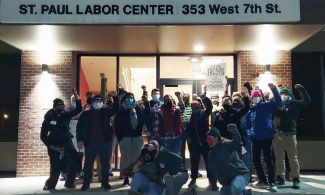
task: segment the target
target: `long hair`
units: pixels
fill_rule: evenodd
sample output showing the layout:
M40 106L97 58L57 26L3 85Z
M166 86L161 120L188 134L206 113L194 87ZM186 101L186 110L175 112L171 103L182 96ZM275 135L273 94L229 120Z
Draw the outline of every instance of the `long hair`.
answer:
M126 101L126 97L129 95L130 95L134 98L132 98L134 101L135 102L134 94L132 93L128 93L130 92L126 93L121 99L121 103L120 101L121 104Z
M184 91L183 91L181 95L181 99L184 101L184 98L185 92L187 92L188 96L188 103L191 103L191 98L190 94L186 91ZM186 102L184 102L184 103L185 103Z

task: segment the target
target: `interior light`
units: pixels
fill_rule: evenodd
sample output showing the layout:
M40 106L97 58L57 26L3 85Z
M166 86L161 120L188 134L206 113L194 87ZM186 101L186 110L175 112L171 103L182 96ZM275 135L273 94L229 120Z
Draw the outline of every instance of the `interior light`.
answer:
M192 62L196 62L200 59L196 58L191 58L190 61Z
M264 73L266 74L270 74L271 72L271 67L268 63L268 65L265 65L263 69L264 69Z
M7 119L10 117L6 114L4 114L4 118Z
M200 52L204 50L204 47L201 45L196 45L194 48L194 49L196 52Z
M49 71L48 65L46 64L42 64L42 72L43 74L47 74Z

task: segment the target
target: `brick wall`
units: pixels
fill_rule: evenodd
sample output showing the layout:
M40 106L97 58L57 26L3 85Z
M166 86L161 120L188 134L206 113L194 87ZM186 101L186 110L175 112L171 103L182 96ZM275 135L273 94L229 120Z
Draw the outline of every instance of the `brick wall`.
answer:
M276 84L282 83L283 84L290 89L292 88L292 81L291 58L291 51L277 51L275 54L275 61L274 65L271 65L271 75L267 76L263 75L263 66L259 65L258 66L257 53L252 51L243 51L238 54L238 64L237 68L238 74L238 90L241 91L246 89L242 86L246 82L250 82L253 87L263 85L266 89L268 81L272 81ZM252 76L253 72L257 72L261 75L257 78Z
M20 95L19 121L18 138L17 167L17 177L34 176L49 175L49 162L46 148L40 139L40 128L44 115L52 106L53 99L60 98L69 103L72 94L71 89L76 86L77 62L77 55L73 52L57 52L56 55L54 65L49 66L49 74L41 74L41 66L39 62L39 53L32 51L26 51L22 53L21 68Z

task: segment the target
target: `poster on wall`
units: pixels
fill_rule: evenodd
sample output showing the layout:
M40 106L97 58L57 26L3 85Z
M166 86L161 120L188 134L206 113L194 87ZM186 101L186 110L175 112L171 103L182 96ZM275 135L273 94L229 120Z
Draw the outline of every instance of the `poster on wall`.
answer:
M226 64L224 63L220 63L222 64L212 64L206 65L206 77L207 91L226 91L226 81L225 77L226 71Z

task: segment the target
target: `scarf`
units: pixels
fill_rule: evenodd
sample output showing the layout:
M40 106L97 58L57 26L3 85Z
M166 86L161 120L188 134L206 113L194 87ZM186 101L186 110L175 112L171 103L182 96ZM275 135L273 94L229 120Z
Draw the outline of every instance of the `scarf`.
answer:
M122 105L125 110L129 110L130 112L130 120L133 131L134 129L135 131L138 125L138 119L137 114L135 108L135 104L133 105L127 106L129 105L126 105L123 101L123 104Z

